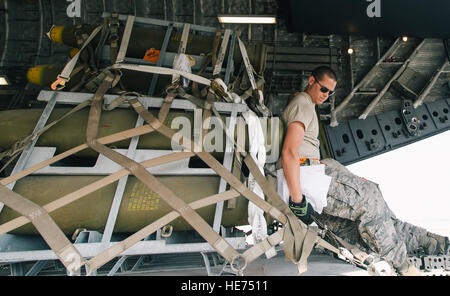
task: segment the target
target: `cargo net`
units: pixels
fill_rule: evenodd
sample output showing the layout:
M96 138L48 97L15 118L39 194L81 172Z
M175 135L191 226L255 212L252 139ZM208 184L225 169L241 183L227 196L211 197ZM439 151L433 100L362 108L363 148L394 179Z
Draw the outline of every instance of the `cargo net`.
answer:
M268 258L276 254L274 247L282 244L286 259L297 265L299 274L307 271L307 259L314 247L319 246L338 255L356 266L367 269L366 260L369 256L361 251L350 253L347 249L355 250L334 236L335 247L324 239L329 231L306 225L295 216L264 175L264 150L253 154L240 146L229 133L214 103L220 101L248 105L247 120L270 115L254 77L255 72L250 63L243 42L237 38L243 59L245 72L252 86L247 97L254 97L253 105L249 105L243 96L228 90L223 80L219 78L230 32L225 32L220 49L218 45L221 38L220 28L216 35L214 49L208 62L203 65L202 70L210 63L214 70L212 79L193 73L182 67L171 69L158 66L136 65L117 62L106 68L93 80L89 81L94 93L92 98L80 104L60 118L15 145L11 150L3 152L3 156L15 157L38 136L68 116L90 105L85 143L27 168L0 181L0 201L23 216L0 225L0 234L6 233L31 222L70 274L77 274L83 265L89 275L137 243L176 219L181 217L217 251L237 274L242 275L247 265L265 253ZM150 190L158 195L171 207L172 211L123 240L114 244L88 260L82 256L54 221L48 214L130 174L134 175ZM45 205L40 206L6 187L7 185L87 148L91 148L124 168ZM202 143L187 137L175 137L176 131L166 126L164 122L176 97L188 100L203 111L203 122L210 119L213 114L218 118L222 129L234 147L234 158L237 163L245 164L249 171L249 179L246 186L240 175L235 175L214 157L205 150ZM266 221L259 223L265 229L256 237L255 244L241 253L236 250L197 213L197 209L238 197L248 198L249 205L255 207L254 216L261 218L264 212L282 225L268 235ZM194 156L198 157L228 183L230 189L190 203L186 202L147 170L151 167ZM116 88L120 83L122 69L133 71L172 76L172 82L165 90L165 98L157 116L152 115L141 101L141 93ZM109 144L149 133L158 133L176 142L184 150L139 162L108 148ZM144 120L145 125L98 138L99 125L102 111L108 111L126 103ZM98 27L88 37L80 50L66 66L53 85L53 89L62 90L71 73L80 69L73 69L81 52L103 27ZM112 103L106 105L104 97L106 93L119 95ZM178 59L186 61L182 47ZM198 85L206 86L202 92L198 91ZM188 89L189 81L194 86ZM203 128L202 135L208 131Z

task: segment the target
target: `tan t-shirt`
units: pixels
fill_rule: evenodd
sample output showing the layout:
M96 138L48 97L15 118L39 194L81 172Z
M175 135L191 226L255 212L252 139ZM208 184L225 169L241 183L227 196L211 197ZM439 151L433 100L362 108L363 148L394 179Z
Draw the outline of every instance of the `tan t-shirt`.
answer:
M299 148L299 157L315 158L320 159L320 142L318 138L319 132L319 125L317 115L315 111L315 105L312 101L311 97L305 92L302 92L295 96L285 109L281 117L284 123L286 131L289 124L292 122L298 121L303 123L305 127L305 132L304 139Z

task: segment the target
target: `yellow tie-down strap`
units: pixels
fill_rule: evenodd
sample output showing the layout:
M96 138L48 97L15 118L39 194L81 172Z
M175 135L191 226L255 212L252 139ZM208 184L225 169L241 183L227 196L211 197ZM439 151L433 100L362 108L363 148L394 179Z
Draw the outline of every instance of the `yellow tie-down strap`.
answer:
M0 185L0 201L12 209L25 216L35 227L66 268L69 273L75 273L85 263L83 258L76 248L72 245L65 235L45 210L31 201L14 192L2 185Z

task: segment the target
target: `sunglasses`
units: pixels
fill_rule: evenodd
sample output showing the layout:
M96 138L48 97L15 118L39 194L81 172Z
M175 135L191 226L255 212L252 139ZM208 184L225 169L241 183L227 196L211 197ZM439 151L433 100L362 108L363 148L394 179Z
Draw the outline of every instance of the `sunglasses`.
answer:
M323 93L327 93L328 92L330 97L332 95L333 95L335 91L333 90L331 90L321 84L316 77L314 77L315 81L316 82L318 83L320 87L320 91Z

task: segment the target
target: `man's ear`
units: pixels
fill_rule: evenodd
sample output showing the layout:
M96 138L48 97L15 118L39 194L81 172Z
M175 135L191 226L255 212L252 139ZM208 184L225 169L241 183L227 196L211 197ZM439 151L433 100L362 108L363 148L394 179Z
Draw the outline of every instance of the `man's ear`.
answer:
M315 78L312 76L310 76L308 81L308 85L312 85L315 81Z

